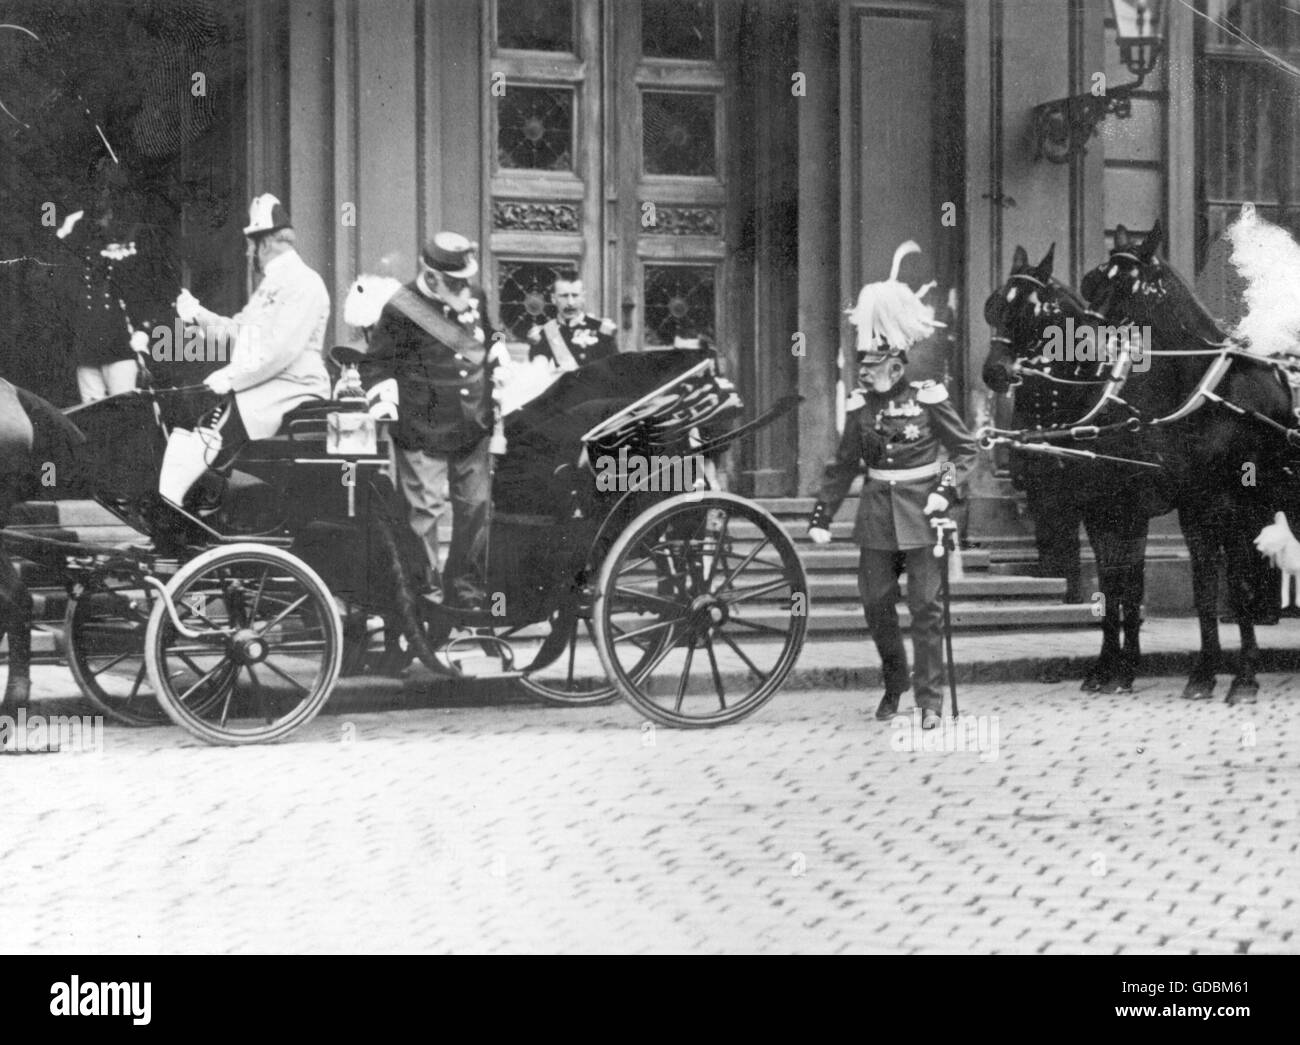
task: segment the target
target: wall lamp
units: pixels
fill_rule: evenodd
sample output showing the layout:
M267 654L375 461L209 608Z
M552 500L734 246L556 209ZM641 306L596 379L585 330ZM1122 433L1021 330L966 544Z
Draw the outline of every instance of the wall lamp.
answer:
M1035 159L1045 159L1054 163L1066 163L1075 155L1085 152L1087 143L1108 115L1123 119L1130 117L1132 96L1153 69L1163 48L1163 18L1165 0L1110 0L1111 13L1115 24L1121 62L1137 78L1132 82L1108 89L1102 94L1085 93L1037 105L1033 111L1033 130L1036 147Z

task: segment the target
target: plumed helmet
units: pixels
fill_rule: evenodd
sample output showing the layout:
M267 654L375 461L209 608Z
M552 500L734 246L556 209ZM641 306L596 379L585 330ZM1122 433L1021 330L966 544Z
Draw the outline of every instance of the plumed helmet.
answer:
M243 230L245 235L250 237L292 227L287 210L274 195L267 193L256 197L251 201L249 209L249 225Z
M935 321L933 309L924 303L923 298L933 284L929 284L917 293L897 278L903 257L921 250L914 241L906 241L896 250L890 275L887 280L866 285L861 289L855 307L848 312L850 323L857 328L857 353L859 363L879 363L891 358L906 359L906 351L915 343L929 336L935 328L945 325Z
M400 282L392 277L363 274L356 279L349 289L343 308L343 320L351 326L361 329L373 327L378 323L384 306L401 286Z

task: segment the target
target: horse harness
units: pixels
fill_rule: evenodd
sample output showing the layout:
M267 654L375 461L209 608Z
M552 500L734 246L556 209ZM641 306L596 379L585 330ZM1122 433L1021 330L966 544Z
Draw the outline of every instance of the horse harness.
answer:
M1263 357L1248 352L1227 341L1216 343L1201 339L1206 348L1185 350L1144 350L1147 357L1171 357L1216 356L1186 400L1174 411L1163 417L1147 420L1120 395L1131 374L1134 360L1131 352L1116 353L1109 375L1095 379L1066 379L1024 363L1049 365L1053 361L1040 355L1016 362L1013 373L1064 385L1104 385L1097 402L1078 420L1059 427L1009 430L987 426L978 433L981 447L1008 445L1025 452L1109 461L1160 470L1159 464L1053 445L1057 441L1092 441L1112 434L1135 433L1167 426L1185 419L1210 402L1239 416L1258 421L1286 440L1289 446L1300 448L1300 362ZM1295 427L1286 427L1258 411L1238 406L1217 393L1217 388L1230 369L1234 357L1269 366L1289 390ZM1112 404L1123 407L1130 415L1120 421L1101 426L1092 423ZM1046 283L1022 273L1010 276L1046 290ZM998 335L990 339L1011 347L1011 339ZM1086 314L1100 321L1105 318L1090 309ZM1128 321L1114 325L1121 329L1131 325ZM1040 335L1038 348L1045 344L1045 337Z

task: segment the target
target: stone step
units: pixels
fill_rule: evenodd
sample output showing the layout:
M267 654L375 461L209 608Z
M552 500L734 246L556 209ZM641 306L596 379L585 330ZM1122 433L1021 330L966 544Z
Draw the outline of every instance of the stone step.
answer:
M1066 591L1064 579L985 575L977 575L951 580L951 592L953 600L995 600L1008 604L1025 600L1061 599ZM856 574L831 577L820 574L810 574L810 592L815 605L822 605L829 601L855 601L858 597ZM905 595L908 586L905 575L900 586Z
M1054 602L1028 600L1016 603L995 603L960 599L951 604L951 617L954 631L965 632L994 629L1086 628L1098 625L1088 605L1069 606ZM814 597L809 623L809 635L814 641L821 636L864 634L866 630L861 604L853 601L818 602ZM52 620L37 625L33 634L33 655L44 661L62 660L60 646L61 627ZM789 611L773 606L757 606L744 615L747 620L783 628ZM910 613L904 603L899 605L899 619L904 628L910 627ZM0 666L7 660L7 641L0 643ZM530 629L520 633L521 640L533 637ZM756 631L756 641L774 641L762 636ZM805 651L804 657L815 656L811 651Z
M860 549L846 536L827 545L817 545L805 539L796 541L797 550L808 574L823 572L846 572L855 575L858 565ZM990 570L990 553L977 548L962 548L963 567L967 574Z

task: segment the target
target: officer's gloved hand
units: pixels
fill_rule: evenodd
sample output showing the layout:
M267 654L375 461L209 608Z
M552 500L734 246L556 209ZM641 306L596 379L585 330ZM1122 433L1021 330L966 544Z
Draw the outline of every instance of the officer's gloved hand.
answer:
M925 515L929 516L932 515L944 514L950 509L950 503L947 498L936 492L932 492L929 496L923 510Z
M830 526L833 514L826 502L818 500L815 505L810 517L808 534L813 543L821 545L830 543L832 537Z

